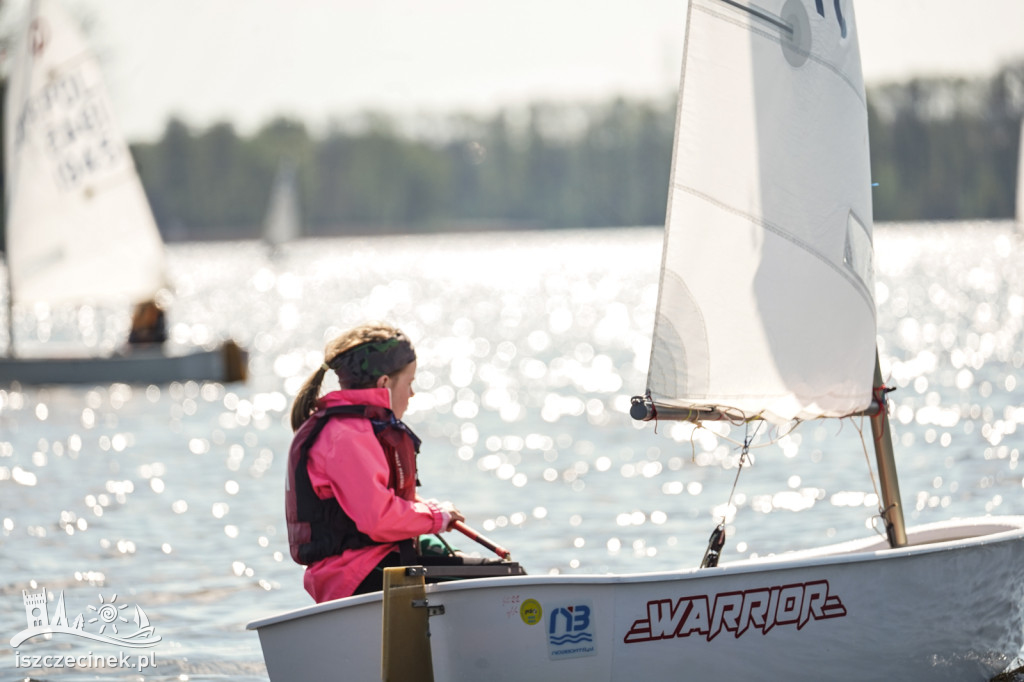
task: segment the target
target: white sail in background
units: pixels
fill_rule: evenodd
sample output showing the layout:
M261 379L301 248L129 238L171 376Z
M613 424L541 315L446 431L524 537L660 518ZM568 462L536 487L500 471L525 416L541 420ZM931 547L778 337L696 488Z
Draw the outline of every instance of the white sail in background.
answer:
M119 299L133 301L151 298L165 283L164 248L128 148L117 127L98 65L75 25L55 0L33 0L27 26L14 49L5 107L6 245L14 302L78 303Z
M1019 145L1017 176L1016 199L1016 209L1015 216L1018 230L1024 230L1024 118L1022 118Z
M275 247L294 240L300 236L301 226L295 164L282 162L278 169L272 189L264 224L263 236L265 242Z
M853 414L870 405L876 348L872 247L872 212L866 104L852 4L802 0L693 0L689 6L659 299L647 389L656 404L716 407L733 415L762 416L773 421Z

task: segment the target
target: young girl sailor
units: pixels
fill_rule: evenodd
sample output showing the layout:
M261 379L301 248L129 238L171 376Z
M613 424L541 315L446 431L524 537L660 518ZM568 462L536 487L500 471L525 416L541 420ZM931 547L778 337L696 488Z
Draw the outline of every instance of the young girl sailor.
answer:
M421 441L401 420L414 393L412 385L416 370L416 356L412 344L400 330L384 324L372 323L352 328L327 344L324 363L309 377L294 401L290 418L295 434L289 456L286 496L286 515L292 559L306 566L304 588L319 602L382 589L383 567L417 563L417 536L447 531L464 516L449 502L422 500L416 495L416 457ZM341 389L318 398L327 371L336 373Z

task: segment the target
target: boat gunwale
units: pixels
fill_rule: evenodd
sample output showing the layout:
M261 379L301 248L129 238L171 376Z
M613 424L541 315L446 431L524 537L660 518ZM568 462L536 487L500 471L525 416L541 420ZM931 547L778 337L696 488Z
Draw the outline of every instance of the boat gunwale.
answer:
M957 518L922 525L907 529L912 544L896 548L870 548L886 544L883 537L868 537L806 550L797 550L756 558L724 563L716 567L638 573L596 574L521 575L480 578L428 585L428 593L437 594L448 592L491 588L497 585L526 586L547 584L604 585L689 580L706 577L723 577L760 572L803 569L819 566L863 563L885 559L897 559L1013 540L1024 540L1024 515ZM255 630L333 611L381 601L382 592L374 592L306 606L248 623L245 629ZM953 530L970 531L970 535L959 534L947 541L928 537Z

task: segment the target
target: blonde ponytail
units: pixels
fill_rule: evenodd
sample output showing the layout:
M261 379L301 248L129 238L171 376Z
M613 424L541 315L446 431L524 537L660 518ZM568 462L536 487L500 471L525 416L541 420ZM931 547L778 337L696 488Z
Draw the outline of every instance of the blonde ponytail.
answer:
M297 394L291 410L291 424L293 431L297 431L305 420L315 411L321 387L326 373L324 365L320 366L306 381Z

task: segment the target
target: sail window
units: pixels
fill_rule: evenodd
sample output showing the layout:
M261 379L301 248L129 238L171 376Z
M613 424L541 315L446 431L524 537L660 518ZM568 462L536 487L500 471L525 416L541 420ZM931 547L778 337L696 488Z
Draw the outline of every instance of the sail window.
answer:
M866 289L870 292L872 291L871 284L873 280L873 247L871 239L866 227L851 210L848 216L844 254L843 262L860 280Z

